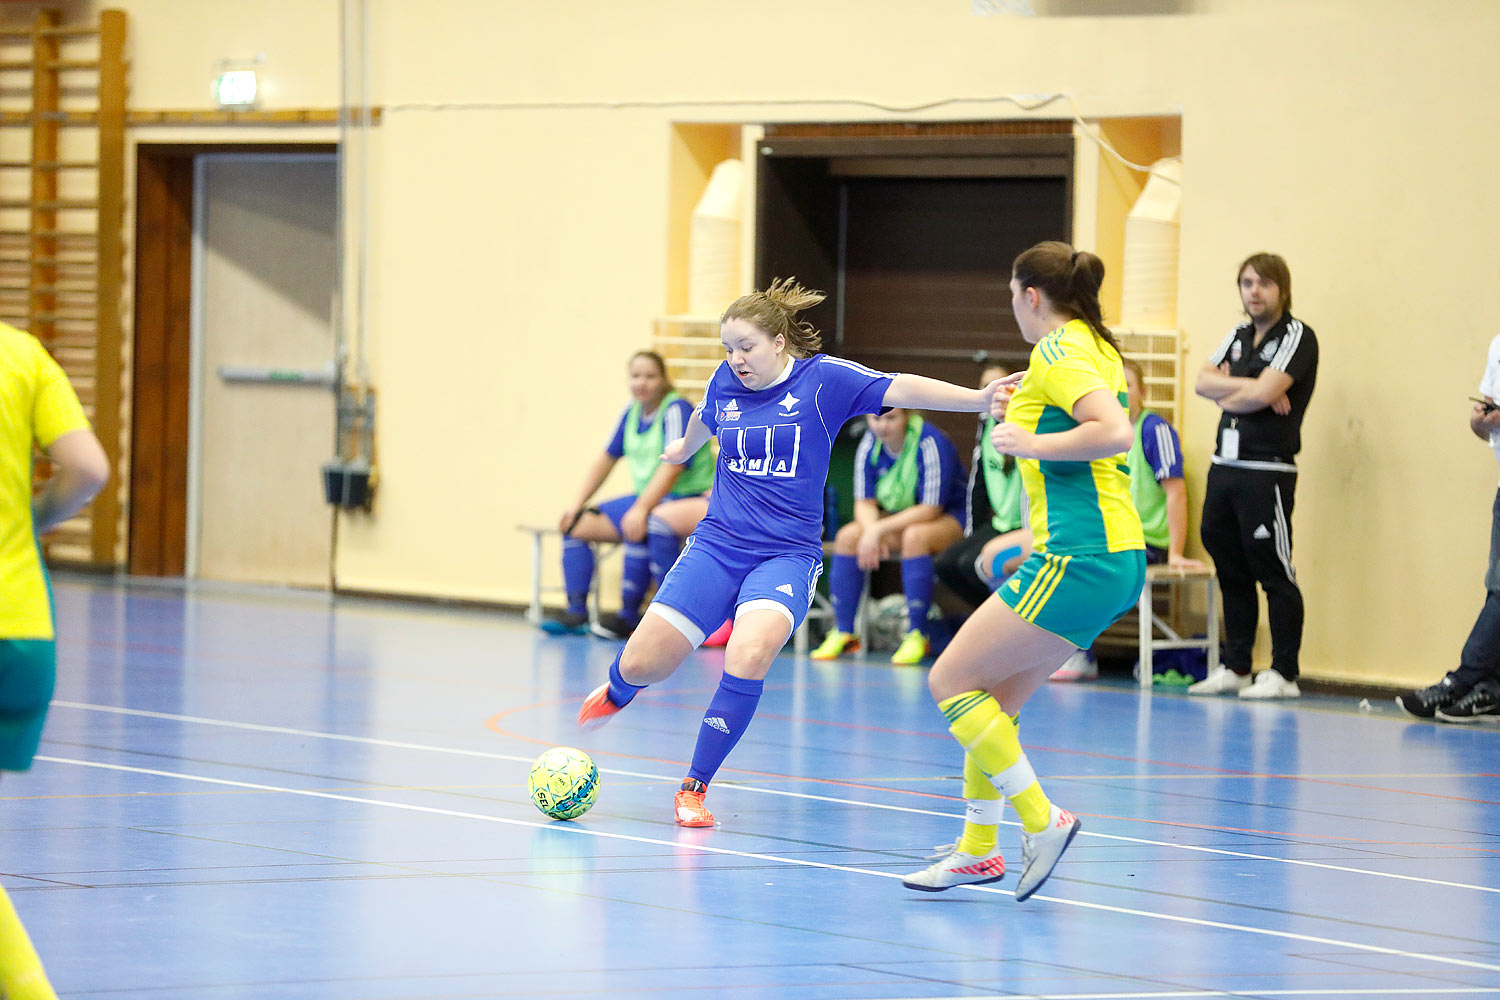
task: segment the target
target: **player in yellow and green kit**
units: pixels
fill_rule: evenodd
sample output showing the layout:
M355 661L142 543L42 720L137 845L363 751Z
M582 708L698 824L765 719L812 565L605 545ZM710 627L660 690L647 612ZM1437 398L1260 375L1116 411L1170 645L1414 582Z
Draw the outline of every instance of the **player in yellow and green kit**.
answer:
M1059 242L1044 242L1022 253L1014 262L1011 283L1014 313L1025 341L1034 344L1028 368L1009 399L997 394L992 442L997 451L1017 457L1029 504L1034 550L1010 579L971 616L932 668L928 686L966 754L964 793L969 803L964 832L945 858L903 880L908 888L929 891L998 880L1005 873L996 834L1002 794L1015 807L1023 825L1022 868L1014 895L1024 901L1041 886L1080 827L1078 819L1047 800L1018 740L1014 721L1023 704L1076 649L1089 647L1101 632L1137 602L1144 583L1145 559L1141 522L1131 501L1126 455L1133 441L1120 351L1102 320L1098 295L1105 268L1097 257Z
M107 461L62 370L35 337L0 322L0 772L29 770L38 745L55 681L54 626L50 590L36 539L80 510L102 486L108 475ZM38 957L7 896L0 889L0 995L9 1000L56 1000ZM53 473L41 493L32 498L34 449L39 447L53 464Z

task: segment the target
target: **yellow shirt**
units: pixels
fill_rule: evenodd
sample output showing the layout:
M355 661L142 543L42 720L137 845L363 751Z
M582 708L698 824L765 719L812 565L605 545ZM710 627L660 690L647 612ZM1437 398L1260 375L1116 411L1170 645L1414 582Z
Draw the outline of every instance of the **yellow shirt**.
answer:
M1017 459L1029 503L1035 551L1064 555L1128 551L1144 548L1141 523L1131 499L1127 455L1123 454L1088 462ZM1104 389L1117 397L1122 407L1128 406L1124 370L1118 352L1096 336L1085 322L1073 319L1035 344L1026 373L1008 405L1006 420L1036 434L1062 433L1079 425L1071 414L1076 401L1091 392Z
M34 447L47 448L62 435L89 427L77 397L62 370L34 336L0 322L0 637L11 639L51 639L54 635L49 591L34 532L31 503Z

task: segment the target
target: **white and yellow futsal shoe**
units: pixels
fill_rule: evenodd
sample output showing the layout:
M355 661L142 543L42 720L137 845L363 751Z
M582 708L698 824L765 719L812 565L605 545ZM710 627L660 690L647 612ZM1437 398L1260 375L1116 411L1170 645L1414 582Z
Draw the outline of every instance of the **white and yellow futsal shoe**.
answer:
M1022 834L1022 868L1014 896L1018 902L1026 900L1045 883L1063 853L1081 828L1081 822L1069 812L1051 803L1048 826L1040 832Z
M903 885L910 889L927 892L936 892L962 885L975 885L992 883L1000 880L1005 875L1005 865L998 846L986 855L978 856L957 850L956 846L945 857L923 870L907 876L903 879Z

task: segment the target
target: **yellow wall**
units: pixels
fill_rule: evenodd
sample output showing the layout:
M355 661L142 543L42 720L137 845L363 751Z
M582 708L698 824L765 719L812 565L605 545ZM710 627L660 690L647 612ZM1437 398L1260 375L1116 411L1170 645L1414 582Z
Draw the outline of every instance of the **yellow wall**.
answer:
M588 6L456 0L435 4L372 0L373 98L388 109L372 145L369 331L380 406L381 499L374 518L349 518L339 532L338 579L346 587L510 601L524 597L530 566L517 522L552 522L625 401L624 357L649 337L651 317L669 308L668 245L675 123L903 118L846 99L896 106L959 98L1070 92L1087 118L1180 116L1184 174L1179 315L1195 368L1239 315L1232 269L1251 250L1283 252L1295 274L1297 312L1320 333L1322 379L1307 420L1295 525L1298 567L1308 601L1305 668L1314 675L1426 682L1451 665L1479 603L1496 464L1465 427L1465 396L1475 388L1489 337L1500 329L1500 198L1492 178L1500 147L1492 106L1500 74L1490 49L1500 33L1500 5L1490 0L1197 0L1186 15L1125 18L973 16L968 0L843 0L709 4L657 0ZM203 106L213 59L265 51L267 106L330 106L337 99L337 3L133 0L133 107ZM1202 477L1210 444L1211 406L1191 404L1184 435L1194 477ZM943 105L910 116L930 119L1022 116L1013 104L978 101ZM1037 114L1067 116L1062 102Z

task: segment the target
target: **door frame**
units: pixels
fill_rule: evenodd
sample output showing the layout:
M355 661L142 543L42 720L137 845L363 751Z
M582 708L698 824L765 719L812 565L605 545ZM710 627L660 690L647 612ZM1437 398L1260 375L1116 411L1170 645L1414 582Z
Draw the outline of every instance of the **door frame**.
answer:
M247 144L243 143L141 143L136 145L136 206L133 290L133 367L127 567L132 575L186 577L196 576L196 472L194 416L201 380L192 373L200 358L201 318L195 315L200 300L198 259L202 205L197 159L207 155L230 154L252 157L281 156L338 156L336 142ZM174 375L159 381L161 398L143 399L142 359L167 357L169 351L183 349L172 331L187 326L186 382ZM172 213L185 202L192 222L192 246L187 254L141 252L162 239L161 231L172 226ZM148 480L161 485L158 502L150 511L142 508ZM164 183L166 192L144 197L143 183ZM188 296L174 298L164 293L173 286L190 288ZM180 491L180 500L159 501L168 489ZM173 369L181 373L184 359L173 358ZM160 411L147 418L143 402ZM192 170L181 169L183 160L192 163Z

